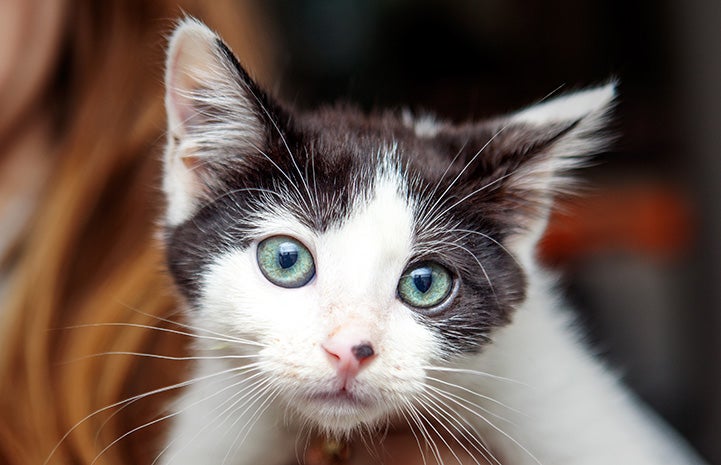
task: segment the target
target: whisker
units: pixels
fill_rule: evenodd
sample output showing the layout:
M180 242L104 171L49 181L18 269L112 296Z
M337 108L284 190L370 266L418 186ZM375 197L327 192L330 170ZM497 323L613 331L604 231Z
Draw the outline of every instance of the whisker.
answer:
M233 336L228 335L220 332L188 324L144 312L137 308L124 304L129 309L141 315L153 318L159 321L175 325L185 329L209 334L241 343L252 344L262 347L266 346L255 341L251 341ZM199 336L196 333L195 336Z
M423 366L423 370L434 371L440 371L456 373L468 374L491 378L497 380L511 383L527 387L531 387L525 383L512 379L496 375L482 371L463 368L448 367L436 366Z
M206 397L190 404L186 406L182 409L163 416L154 420L147 422L128 431L114 440L102 449L91 462L90 465L94 465L106 451L113 447L116 444L123 439L138 431L178 415L192 407L208 400L220 394L231 387L229 386ZM244 381L241 381L231 386L236 386Z
M461 154L462 154L469 141L470 137L466 139L445 169L440 178L429 195L427 195L427 199L432 199L435 194L453 165ZM436 204L429 208L431 209L435 208Z
M262 407L267 403L268 407L271 402L275 399L280 391L280 388L276 388L264 401L256 410L256 411L247 422L239 431L225 455L221 465L225 465L233 451L238 449L244 442L248 434L257 422L261 415L267 408ZM257 401L263 394L267 393L267 389L260 389L243 405L250 402L243 412L237 415L237 419L231 425L231 429ZM245 430L245 433L241 440L241 435ZM233 413L237 412L238 408Z
M242 369L248 366L240 368L232 368L200 377L195 378L171 385L149 391L133 396L98 409L84 417L72 426L61 438L51 451L45 460L42 465L47 465L61 444L66 440L68 436L87 420L103 412L121 405L154 395L166 392L193 384L198 382Z
M455 185L465 172L495 139L510 126L513 124L513 120L507 122L498 130L491 137L475 154L460 171L430 208L424 208L420 219L424 224L427 219L427 215L435 210L441 202L445 202L445 197L454 185ZM474 192L441 213L434 216L432 220L428 223L429 226L435 223L441 217L468 197L473 195L488 187L496 182L495 181ZM448 171L462 151L466 144L466 142L449 164L435 188L433 190L433 195L437 190L437 188L443 180ZM565 86L562 84L542 98L538 103L541 103L547 100ZM502 177L497 181L504 179L515 172L515 171Z
M458 413L454 411L452 415L446 410L439 406L437 400L428 395L421 394L421 397L425 399L424 405L427 409L431 409L448 422L453 429L472 445L476 451L480 453L484 459L488 460L484 452L480 450L473 444L472 435L461 425L461 429L452 422L460 423L455 417ZM432 413L431 414L439 425L444 428L451 437L474 461L477 465L481 465L475 456L465 445L462 441L460 441L444 422ZM458 463L463 463L460 459Z
M499 135L511 124L510 122L506 124L493 134L493 135L476 153L465 165L461 170L451 182L430 209L431 211L436 208L438 204L446 195L458 181L466 171L485 150L495 139Z
M258 152L277 169L284 178L288 181L290 185L295 191L298 196L298 199L303 202L304 206L307 211L311 210L311 209L300 190L287 173L280 168L280 166L268 155L258 147L254 147L257 152ZM295 163L295 159L291 156L292 161L298 171L299 169Z
M456 207L477 194L508 178L516 173L516 170L514 170L490 182L466 195L442 211L435 215L431 222L427 224L430 228L434 223L447 214Z
M138 400L141 399L136 399L131 401L130 401L121 406L115 411L106 419L103 422L98 429L95 438L97 442L100 434L105 427L113 418ZM230 381L231 379L246 375L247 373L257 369L260 364L254 364L255 366L251 367L246 370L239 370L233 373L222 381ZM223 392L227 389L223 389L215 394L218 394L219 392ZM240 380L240 382L231 386L234 386L238 384L244 382ZM187 408L182 409L187 411Z
M443 465L443 461L440 452L436 443L426 428L423 421L426 417L419 418L420 412L409 402L405 402L409 408L408 412L411 416L421 432L424 438L426 445L430 446L431 451L438 465Z
M465 229L461 229L453 228L447 232L461 232L469 234L473 234L478 235L492 242L498 246L512 258L516 263L520 267L522 267L521 263L518 260L515 255L508 250L503 244L489 235L483 233L479 231L474 231Z
M423 394L418 394L418 400L427 412L435 421L438 425L445 429L448 434L450 434L452 439L462 447L471 455L465 447L435 414L432 410L434 410L428 404L428 397ZM429 425L440 439L459 464L462 465L462 461L448 442L443 435L439 433L435 426L429 421Z
M206 414L209 415L221 408L227 406L224 410L217 415L216 419L223 418L220 422L215 424L214 430L216 430L226 422L229 417L225 415L230 411L240 402L242 402L245 397L244 393L249 389L253 392L259 386L268 382L268 378L262 378L256 381L234 393ZM169 462L172 463L177 454L182 450L214 423L209 421L204 423L204 427L197 431L193 437L187 440L183 446L170 457ZM264 372L259 372L251 376L231 385L227 386L220 391L201 400L203 401L207 400L220 393L248 382L259 376L263 376ZM165 454L170 447L181 438L177 436L165 446L150 465L155 465L164 453Z
M166 332L181 335L198 339L211 340L229 343L233 343L258 346L259 347L265 347L265 345L255 342L241 339L222 337L206 336L175 330L168 328L157 327L143 324L118 322L111 322L109 323L95 323L75 325L65 327L61 329L79 329L97 327L107 327L118 326L138 328L153 330L161 332Z
M404 405L399 411L408 425L411 432L414 437L419 449L423 463L423 465L427 465L427 461L423 447L418 436L415 431L411 422L406 414L406 408Z
M234 188L226 191L206 201L198 207L198 211L199 210L203 209L224 198L225 197L229 196L243 192L259 192L272 195L282 199L284 198L282 194L278 192L269 189L261 188ZM236 208L240 206L236 204Z
M77 362L88 359L111 355L117 355L134 356L174 361L210 360L231 359L241 359L256 358L260 355L235 355L213 356L171 356L139 352L125 351L112 351L108 352L103 352L80 357L61 363L64 364L68 364Z
M306 179L303 175L289 146L283 134L275 120L257 95L251 89L247 89L254 98L259 107L260 107L270 121L280 138L290 157L292 163L303 183L308 199L313 199ZM301 199L308 208L309 206L305 200L301 195Z
M474 260L480 268L488 284L496 302L496 304L500 306L500 303L494 287L490 278L485 268L481 262L475 254L467 248L459 244L449 242L447 245L460 249L468 253Z
M456 423L453 426L469 443L486 461L493 461L500 465L502 465L484 442L480 434L476 429L464 416L459 414L456 410L446 404L436 397L431 393L427 393L433 398L428 400L430 401L445 414L446 418ZM450 413L437 403L439 402L444 406L450 409L452 413ZM463 423L471 429L472 433L468 429ZM465 450L471 455L469 451Z
M469 389L463 386L445 381L437 378L431 377L427 377L427 379L436 382L446 385L478 397L488 401L505 408L511 411L520 415L524 415L520 411L505 404L493 398L479 393ZM491 414L498 417L500 419L507 421L505 418L499 417L495 414L479 406L483 410L487 413ZM430 385L425 386L435 389L439 389Z
M528 449L507 433L497 426L487 418L478 412L468 407L462 403L439 390L437 393L448 400L482 420L499 433L511 441L530 457L534 461L539 465L543 465L541 463Z

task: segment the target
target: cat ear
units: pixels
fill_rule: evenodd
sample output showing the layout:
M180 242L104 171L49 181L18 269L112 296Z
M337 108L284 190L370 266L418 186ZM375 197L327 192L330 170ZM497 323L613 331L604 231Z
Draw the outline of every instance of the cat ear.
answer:
M166 220L171 225L179 224L190 216L203 196L209 193L213 184L219 182L216 170L225 164L236 162L243 156L263 149L266 137L265 131L266 97L239 64L236 58L220 38L205 25L194 19L183 19L170 37L166 66L165 84L166 88L165 100L168 126L168 136L164 164L164 188L168 201Z
M480 153L474 170L475 184L487 192L482 193L485 201L497 205L498 216L509 219L521 234L515 235L529 237L535 242L543 231L555 194L569 191L574 183L568 172L589 162L591 156L603 150L609 142L609 137L603 133L615 96L615 82L604 86L581 91L552 99L483 125L478 131L484 134L476 145L485 147ZM473 152L468 156L473 157L479 152Z
M512 188L539 195L544 199L550 199L554 193L565 190L572 179L568 176L569 171L587 164L590 157L604 149L610 138L603 133L615 96L615 82L604 86L577 92L537 104L509 116L503 126L511 131L500 140L512 138L517 147L508 154L511 167L515 172L509 171L509 184Z

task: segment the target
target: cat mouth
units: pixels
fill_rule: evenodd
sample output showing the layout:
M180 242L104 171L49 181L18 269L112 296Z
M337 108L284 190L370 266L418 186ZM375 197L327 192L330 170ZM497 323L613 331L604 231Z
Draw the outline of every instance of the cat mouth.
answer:
M364 407L369 405L368 401L345 389L339 389L339 390L316 393L311 394L309 397L312 402L320 402L326 405L341 406L347 406Z
M315 423L320 429L335 436L346 436L364 424L370 426L383 419L388 413L376 396L347 389L333 389L306 393L302 402L291 404L299 413L308 419L311 423Z

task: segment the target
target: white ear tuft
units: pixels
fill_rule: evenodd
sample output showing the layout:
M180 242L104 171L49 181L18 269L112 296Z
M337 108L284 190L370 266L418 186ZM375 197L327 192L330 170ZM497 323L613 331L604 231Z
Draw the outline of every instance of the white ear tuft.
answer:
M536 131L545 132L549 138L543 149L529 159L529 163L514 176L517 186L531 191L552 193L559 190L564 190L564 186L568 181L567 172L587 163L590 157L604 149L609 141L609 137L603 134L616 94L616 83L612 82L606 85L561 96L532 106L513 114L508 118L507 123L527 128L531 132ZM531 188L531 184L536 184L535 188Z
M576 121L595 114L599 116L606 113L611 106L616 95L616 82L611 82L603 86L580 91L539 103L512 115L511 120L515 122L537 125L543 125Z

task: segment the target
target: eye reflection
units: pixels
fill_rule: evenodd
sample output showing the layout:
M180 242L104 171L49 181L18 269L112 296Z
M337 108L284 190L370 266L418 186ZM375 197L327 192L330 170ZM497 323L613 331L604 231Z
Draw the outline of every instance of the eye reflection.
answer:
M426 293L431 287L433 280L432 274L432 270L428 267L424 267L415 269L411 272L411 276L414 284L417 290L422 293Z
M298 258L298 248L295 243L289 242L282 242L278 247L278 262L281 268L286 269L290 268L297 262Z

